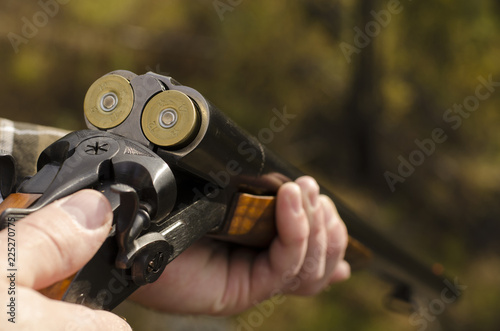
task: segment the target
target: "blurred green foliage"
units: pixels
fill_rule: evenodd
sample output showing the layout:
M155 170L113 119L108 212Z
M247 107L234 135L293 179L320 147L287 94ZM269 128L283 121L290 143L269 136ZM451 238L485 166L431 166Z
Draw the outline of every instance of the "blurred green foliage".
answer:
M500 260L498 256L500 177L500 114L498 110L500 91L495 91L454 130L443 118L447 110L475 93L479 75L500 82L500 5L494 0L463 1L438 0L431 2L400 0L401 11L390 16L366 46L346 57L340 46L342 42L355 45L357 27L364 31L368 23L376 21L374 14L389 8L391 1L375 0L220 1L237 5L220 15L214 7L215 1L154 1L150 0L68 1L15 50L8 36L10 32L22 36L23 24L43 9L37 1L24 2L9 0L0 2L0 73L1 117L71 129L84 128L82 105L87 88L99 77L114 69L126 69L139 73L150 70L169 75L203 93L239 124L254 134L268 125L272 108L285 108L298 117L269 144L287 159L309 171L341 195L362 216L397 239L427 262L440 262L449 274L468 286L460 304L446 309L449 322L443 323L444 330L497 330L500 323L494 308L500 304L499 285ZM360 272L350 281L314 298L290 298L255 330L414 330L408 318L385 310L380 303L386 289L373 277ZM407 159L417 147L414 141L429 138L434 128L443 128L448 138L402 183L397 183L392 193L383 175L386 170L397 174L400 155ZM143 316L129 318L144 322L152 320L149 313L142 311ZM426 329L432 331L438 322L433 322Z

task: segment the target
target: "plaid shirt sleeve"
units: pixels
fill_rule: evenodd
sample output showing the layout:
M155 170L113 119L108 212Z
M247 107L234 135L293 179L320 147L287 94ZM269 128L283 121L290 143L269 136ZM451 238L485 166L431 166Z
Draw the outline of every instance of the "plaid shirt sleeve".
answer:
M12 155L16 159L17 173L20 178L27 176L33 176L36 172L36 164L39 154L49 145L56 140L69 133L64 130L37 125L12 121L0 118L0 150L4 153Z

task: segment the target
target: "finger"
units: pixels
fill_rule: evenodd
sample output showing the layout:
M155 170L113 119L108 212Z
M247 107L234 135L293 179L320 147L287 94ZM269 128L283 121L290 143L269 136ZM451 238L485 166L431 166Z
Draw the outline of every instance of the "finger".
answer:
M309 226L306 215L303 208L300 187L295 183L290 182L281 186L278 195L276 207L276 223L278 235L272 244L269 253L271 264L276 272L284 272L289 270L294 273L298 272L300 266L303 262L307 247L307 241L309 234Z
M102 331L106 330L119 331L128 331L132 329L122 318L109 312L91 309L83 306L60 301L51 300L45 297L33 290L25 288L18 288L17 295L18 313L15 318L15 330L72 331L82 330L89 331ZM4 329L2 323L8 323L11 328L13 323L7 321L7 318L0 319L0 330L9 330L6 324Z
M271 244L268 253L265 252L258 257L255 262L252 274L252 289L253 295L256 300L261 300L268 297L272 289L280 289L296 276L302 266L307 248L307 241L309 234L309 226L306 213L302 207L302 200L300 188L296 183L290 182L281 186L277 195L276 208L276 224L278 235Z
M351 273L351 271L350 264L344 260L342 260L337 264L335 269L333 273L331 274L327 284L331 284L345 280L349 278Z
M325 214L325 218L327 237L328 238L325 274L325 284L328 284L335 280L339 281L348 278L350 274L350 266L344 259L345 252L348 240L347 228L339 215L332 200L328 197L324 195L320 195L320 202Z
M105 239L110 229L112 218L112 212L108 201L102 194L93 190L85 190L68 197L57 201L20 221L15 224L15 238L18 255L16 263L18 270L18 284L38 289L48 286L71 275L81 268L95 253ZM1 231L0 236L0 242L6 242L7 231ZM2 255L0 265L6 265L6 256Z
M304 263L301 270L300 277L304 282L298 294L308 294L311 290L314 292L315 283L325 277L325 264L327 252L327 236L325 224L325 214L319 196L319 187L317 183L312 177L305 176L300 178L296 182L301 188L304 207L308 215L310 230L308 241L308 247Z

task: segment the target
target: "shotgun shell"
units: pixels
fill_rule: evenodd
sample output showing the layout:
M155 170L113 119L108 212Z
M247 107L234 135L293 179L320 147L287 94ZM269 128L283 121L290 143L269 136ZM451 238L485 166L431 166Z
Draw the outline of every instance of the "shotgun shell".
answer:
M115 127L122 123L128 116L132 109L134 99L132 87L127 79L119 75L111 74L100 78L91 85L85 97L84 106L84 114L90 123L100 129L107 129Z
M147 139L154 144L165 147L178 147L186 144L195 136L197 127L199 126L199 116L193 101L185 94L179 91L173 90L168 90L155 95L146 105L143 112L141 122L142 129Z

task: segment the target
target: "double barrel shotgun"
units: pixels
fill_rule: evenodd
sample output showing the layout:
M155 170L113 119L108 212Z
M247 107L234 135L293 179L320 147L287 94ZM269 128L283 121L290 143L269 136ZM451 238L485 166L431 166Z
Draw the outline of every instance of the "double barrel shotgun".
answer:
M275 196L279 186L303 174L270 151L256 139L242 130L195 89L182 85L170 77L163 76L150 72L140 76L121 69L105 75L92 84L85 97L84 110L88 130L72 132L50 145L39 155L36 175L15 185L14 159L8 155L0 155L1 193L5 199L0 206L0 227L5 227L56 200L85 188L101 191L110 202L114 213L113 227L107 239L91 261L74 275L41 291L47 296L100 309L111 310L141 286L155 281L170 262L197 240L206 235L222 240L258 248L267 246L276 234L274 218ZM352 265L366 267L393 285L392 300L412 306L417 296L438 297L446 286L453 292L455 285L434 268L425 266L355 215L334 195L322 188L322 193L331 197L347 227L350 235L346 258Z

